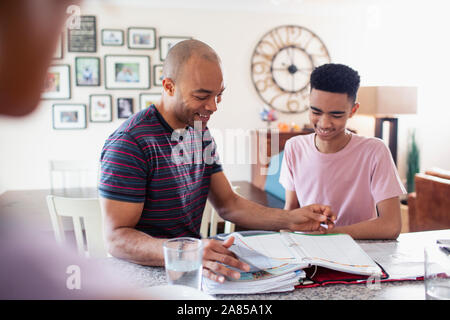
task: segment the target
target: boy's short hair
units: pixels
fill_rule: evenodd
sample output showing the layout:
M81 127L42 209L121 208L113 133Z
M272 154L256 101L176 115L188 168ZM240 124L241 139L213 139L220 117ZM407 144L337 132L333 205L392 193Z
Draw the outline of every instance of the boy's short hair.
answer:
M311 90L314 89L336 93L346 93L353 103L355 103L357 93L360 83L360 78L359 73L348 66L341 64L328 63L315 68L311 74L310 79Z

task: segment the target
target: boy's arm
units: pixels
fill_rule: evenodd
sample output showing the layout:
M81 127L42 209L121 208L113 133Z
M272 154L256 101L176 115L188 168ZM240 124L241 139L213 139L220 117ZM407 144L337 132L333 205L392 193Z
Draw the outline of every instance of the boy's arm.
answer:
M401 232L401 225L400 202L398 196L378 202L377 207L379 216L374 219L346 226L336 227L330 232L335 233L347 233L355 239L390 239L395 240Z

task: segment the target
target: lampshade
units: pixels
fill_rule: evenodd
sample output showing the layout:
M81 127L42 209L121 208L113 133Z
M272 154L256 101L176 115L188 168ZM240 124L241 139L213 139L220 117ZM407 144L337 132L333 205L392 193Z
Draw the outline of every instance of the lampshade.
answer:
M360 103L360 106L357 114L381 116L390 116L402 114L415 114L417 110L417 87L407 87L385 86L369 86L365 87L360 87L358 92L356 101Z

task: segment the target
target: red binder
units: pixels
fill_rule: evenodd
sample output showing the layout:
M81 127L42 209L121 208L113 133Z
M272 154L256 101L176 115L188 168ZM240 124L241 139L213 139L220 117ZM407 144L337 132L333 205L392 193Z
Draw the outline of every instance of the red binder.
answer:
M414 279L410 278L406 279L390 279L388 275L381 265L378 264L383 272L382 276L378 279L369 276L359 275L342 272L337 271L326 268L313 266L304 270L306 274L306 280L311 280L304 283L300 283L299 285L295 286L295 288L309 288L322 286L334 284L364 284L377 281L384 282L409 281L423 280L423 277L418 277Z

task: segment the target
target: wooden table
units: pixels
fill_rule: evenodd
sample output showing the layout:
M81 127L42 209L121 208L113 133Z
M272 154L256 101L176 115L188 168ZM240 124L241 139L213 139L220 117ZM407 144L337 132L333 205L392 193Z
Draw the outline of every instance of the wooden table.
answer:
M99 196L96 188L91 188L78 188L56 189L13 190L7 191L0 195L0 214L4 217L19 219L28 223L36 229L42 231L53 231L46 201L47 195L53 195L77 198L90 198ZM232 184L240 187L239 193L244 197L265 206L277 208L283 208L284 202L277 198L257 188L247 181L233 181ZM71 222L68 220L63 222L65 230L72 230Z
M243 197L250 200L265 206L275 208L284 208L284 202L278 198L258 188L251 183L247 181L231 181L232 185L239 187L238 193Z
M18 219L22 221L25 221L36 230L41 231L53 231L46 200L47 195L52 195L77 198L90 198L98 196L97 189L93 187L94 188L87 188L49 189L17 190L7 191L0 195L0 213L3 217L11 219ZM64 224L65 230L70 229L70 225L65 222Z

